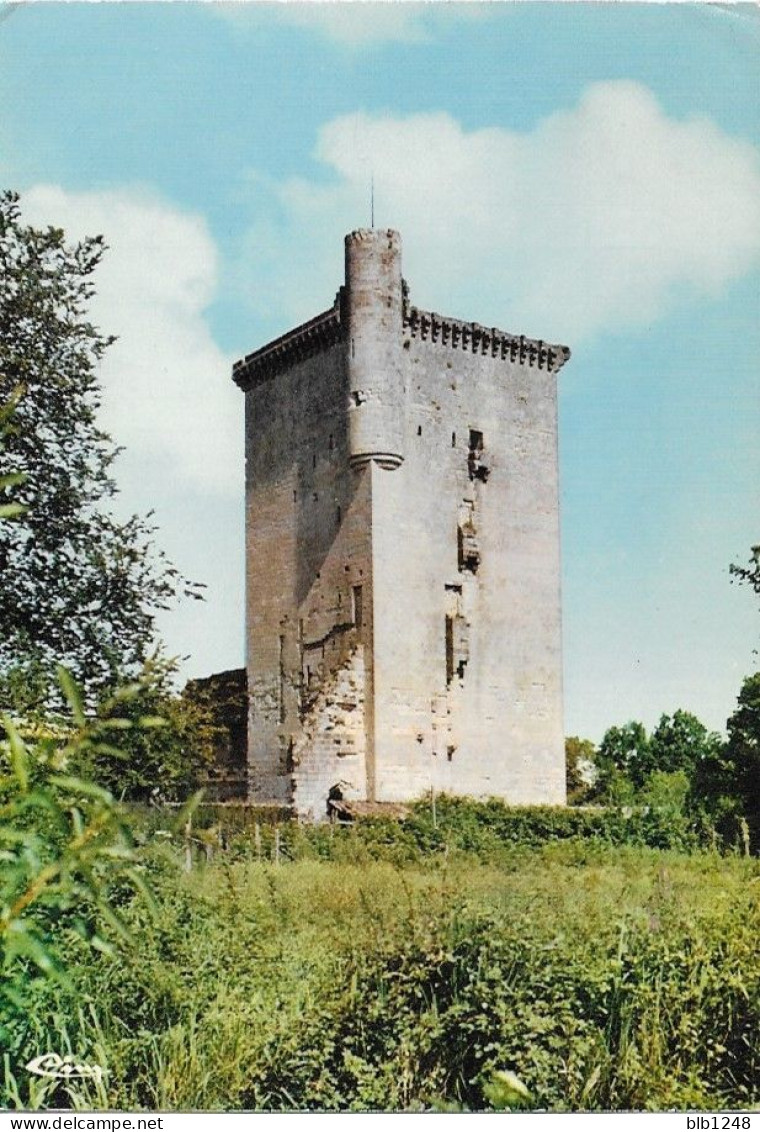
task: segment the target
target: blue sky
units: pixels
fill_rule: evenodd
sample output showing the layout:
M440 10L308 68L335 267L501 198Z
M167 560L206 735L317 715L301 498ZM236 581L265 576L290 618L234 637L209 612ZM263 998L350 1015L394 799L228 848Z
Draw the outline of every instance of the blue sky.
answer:
M580 3L349 4L51 3L0 6L0 180L19 191L30 222L63 224L74 235L103 232L111 250L101 269L93 317L119 339L104 367L105 423L127 450L120 460L121 507L156 511L161 543L187 575L209 583L208 600L168 614L161 626L171 651L189 655L188 675L243 663L242 397L229 380L231 361L330 303L342 277L342 235L368 222L368 183L374 173L377 223L403 232L405 274L419 305L571 345L574 358L561 374L561 453L567 731L599 739L606 726L686 708L721 730L743 678L757 663L757 615L752 593L729 583L728 566L758 541L760 169L760 10L751 5Z

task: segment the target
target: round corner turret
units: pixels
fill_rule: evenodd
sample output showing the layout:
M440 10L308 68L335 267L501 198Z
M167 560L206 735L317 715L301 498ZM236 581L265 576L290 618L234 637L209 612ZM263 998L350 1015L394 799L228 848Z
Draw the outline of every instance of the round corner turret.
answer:
M400 234L392 229L362 229L353 230L345 238L346 304L348 323L347 341L349 386L349 450L351 463L358 467L373 460L382 467L392 469L403 463L404 410L404 390L401 348L403 308Z

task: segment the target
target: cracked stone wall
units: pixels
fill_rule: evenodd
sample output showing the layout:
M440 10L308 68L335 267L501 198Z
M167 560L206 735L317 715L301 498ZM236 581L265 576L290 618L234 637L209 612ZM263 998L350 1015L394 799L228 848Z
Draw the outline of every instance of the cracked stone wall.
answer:
M366 797L365 731L365 674L363 645L355 645L339 667L328 675L304 713L302 729L294 744L293 757L293 781L294 797L299 813L313 817L325 817L327 799L362 800Z

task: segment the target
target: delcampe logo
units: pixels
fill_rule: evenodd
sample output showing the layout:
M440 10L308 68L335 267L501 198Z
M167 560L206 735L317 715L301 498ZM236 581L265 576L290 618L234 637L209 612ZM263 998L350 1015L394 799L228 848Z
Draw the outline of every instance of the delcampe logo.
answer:
M75 1078L91 1078L99 1082L102 1080L103 1070L99 1065L91 1065L80 1063L73 1054L62 1057L56 1053L46 1053L33 1058L26 1066L27 1070L42 1077L63 1079L67 1080Z

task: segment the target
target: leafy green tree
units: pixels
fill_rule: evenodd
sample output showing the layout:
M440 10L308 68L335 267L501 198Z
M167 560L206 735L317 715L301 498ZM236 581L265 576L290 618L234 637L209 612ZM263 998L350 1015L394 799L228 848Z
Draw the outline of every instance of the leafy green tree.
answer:
M642 784L650 770L649 739L644 725L637 721L632 721L620 727L614 726L606 731L596 754L597 776L594 793L597 799L615 804L627 804L632 802L636 791Z
M182 593L200 596L198 587L186 581L155 546L150 519L134 515L122 523L108 511L117 489L111 472L119 448L97 424L101 395L97 368L112 339L102 334L86 317L95 273L105 247L100 236L69 245L60 229L37 230L22 224L18 195L8 192L0 194L0 404L7 403L22 390L5 443L4 466L11 480L0 485L0 505L17 507L17 520L0 526L0 702L10 707L21 690L37 689L41 678L49 693L56 664L64 664L84 688L88 704L99 690L138 670L153 648L155 616ZM5 503L12 486L14 503Z
M112 954L114 941L128 935L112 899L113 885L125 882L153 902L141 876L128 822L108 790L70 774L83 749L96 750L104 743L101 721L85 717L80 694L68 672L60 668L57 673L62 693L71 710L74 725L36 727L30 742L7 714L0 715L0 969L0 1043L6 1058L0 1103L26 1107L30 1097L22 1098L12 1068L28 1037L30 1013L37 983L52 979L66 987L72 986L61 951L61 942L75 940L97 951ZM24 510L12 498L0 505L0 531L20 520ZM23 473L0 474L0 490L13 493L24 480ZM7 434L16 398L0 411L0 450ZM48 1081L37 1091L36 1101L44 1100L57 1083Z
M760 597L760 544L752 547L749 561L747 565L730 564L729 571L732 576L732 581L735 579L750 586L759 599ZM756 654L758 650L754 650Z
M589 739L582 739L576 736L570 736L565 739L566 777L567 800L569 804L579 804L584 801L589 794L593 779L596 773L595 768L596 747Z
M690 779L684 770L666 771L656 770L651 773L638 793L636 800L639 805L653 809L664 815L669 814L673 820L685 819L689 811Z
M727 722L728 740L725 755L727 763L733 772L735 791L744 816L749 824L750 834L755 851L760 850L760 672L746 678L741 688L736 709Z
M744 679L739 695L736 709L727 722L728 740L697 768L692 792L695 803L706 812L717 831L726 840L735 842L740 833L743 819L747 823L751 847L757 853L760 849L760 671Z
M738 699L737 708L727 722L728 738L728 756L733 760L737 770L737 779L742 789L743 796L748 804L748 812L756 813L760 808L760 671L744 679Z
M672 716L662 715L656 728L650 737L648 749L649 775L655 772L666 773L684 772L688 780L692 778L698 765L703 761L714 756L720 748L721 740L717 733L709 732L695 715L678 709Z
M148 659L138 681L121 689L110 690L99 705L102 742L88 749L80 748L79 772L92 777L118 797L139 802L158 802L184 800L202 781L213 760L220 729L215 722L211 708L203 699L172 690L177 663L158 654Z
M738 835L749 834L750 842L756 854L760 849L760 672L744 679L738 698L737 708L727 722L728 742L720 745L696 767L691 789L691 803L705 814L716 832L729 842L736 842ZM752 547L748 565L730 564L731 577L750 586L756 595L760 596L760 545Z
M749 584L756 594L760 597L760 545L752 546L749 563L746 565L731 564L729 568L730 574L741 582Z
M598 774L594 792L598 800L616 803L653 802L654 795L675 798L684 794L684 783L688 786L700 765L717 755L722 741L716 733L712 733L691 713L678 709L672 716L662 715L655 729L650 736L641 722L632 721L621 727L612 727L605 733L596 756ZM668 776L674 776L672 782L668 783Z

